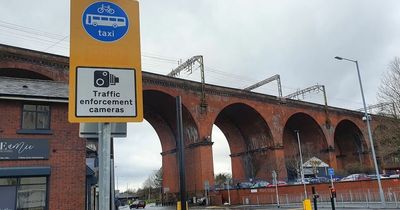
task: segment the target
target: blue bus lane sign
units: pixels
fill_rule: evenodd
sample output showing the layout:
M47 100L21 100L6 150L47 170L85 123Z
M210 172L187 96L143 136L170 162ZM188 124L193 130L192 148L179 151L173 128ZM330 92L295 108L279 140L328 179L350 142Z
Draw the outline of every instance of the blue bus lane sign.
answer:
M120 7L114 3L105 1L96 2L88 6L82 15L82 23L83 27L88 34L93 38L99 41L104 42L113 42L118 40L122 38L128 32L129 26L129 19L125 11Z

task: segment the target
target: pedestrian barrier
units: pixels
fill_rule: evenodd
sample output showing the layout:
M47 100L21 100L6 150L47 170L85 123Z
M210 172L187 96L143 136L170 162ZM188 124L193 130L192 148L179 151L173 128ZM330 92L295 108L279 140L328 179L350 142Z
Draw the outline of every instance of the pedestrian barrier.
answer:
M343 190L337 191L336 202L335 202L337 207L356 206L362 208L369 208L374 207L380 204L380 199L379 192L376 190L367 189L361 190ZM277 198L274 192L259 194L251 194L247 196L241 196L241 205L256 205L273 204L277 204ZM400 208L400 203L399 199L400 197L400 187L389 187L384 192L386 206L392 208ZM281 206L297 204L298 205L302 205L302 203L306 198L304 197L304 193L298 193L296 194L279 194L278 198ZM319 197L317 199L319 205L330 206L330 193L319 193ZM312 194L308 194L308 198L312 198Z

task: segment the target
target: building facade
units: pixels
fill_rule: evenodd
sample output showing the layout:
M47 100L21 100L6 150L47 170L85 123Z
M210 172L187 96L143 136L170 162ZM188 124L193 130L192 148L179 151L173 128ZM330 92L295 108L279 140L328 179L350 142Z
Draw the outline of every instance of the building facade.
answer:
M68 101L68 88L67 84L68 72L68 67L65 62L66 58L3 45L0 45L0 209L55 209L60 210L85 209L86 167L85 160L86 150L85 141L79 138L79 125L68 123L67 119Z

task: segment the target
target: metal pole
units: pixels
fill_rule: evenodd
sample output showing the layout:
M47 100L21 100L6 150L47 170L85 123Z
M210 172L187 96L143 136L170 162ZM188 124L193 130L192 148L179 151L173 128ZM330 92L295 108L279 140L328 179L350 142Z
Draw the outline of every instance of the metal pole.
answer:
M333 177L334 176L330 175L331 183L332 188L334 189L334 186ZM336 197L334 197L333 200L334 204L337 205L336 202Z
M375 151L372 134L370 126L369 118L366 105L362 84L360 72L359 68L358 63L356 60L355 62L357 69L358 76L361 93L363 102L365 119L366 119L368 134L371 148L374 164L376 174L378 183L380 197L382 205L385 206L385 200L380 177L377 161Z
M99 170L99 210L110 210L110 179L111 175L110 170L110 149L111 143L110 145L111 131L111 123L99 123L98 129L99 133Z
M300 139L299 134L299 130L295 130L294 133L295 131L297 135L297 139L299 148L300 158L300 162L301 166L300 167L301 177L304 188L305 199L307 199L307 195L306 186L304 178L303 164L302 153Z
M230 191L229 187L230 189L230 181L228 178L228 187L227 185L228 189L228 204L231 205Z
M349 61L355 63L356 65L358 77L362 98L364 110L364 115L366 120L368 133L373 159L376 174L378 183L380 198L382 205L385 206L385 200L380 177L379 172L374 146L373 141L372 134L370 126L369 118L366 105L364 94L363 90L361 77L358 62L357 60L353 60L336 56L335 59Z
M315 186L312 186L313 201L314 205L314 210L317 210L318 208L317 201L317 197L318 199L317 194L315 188Z
M176 108L177 128L177 141L179 160L179 165L180 185L180 192L181 208L182 210L186 210L186 194L185 177L184 150L183 131L182 114L182 110L181 97L177 95L176 100Z
M115 174L114 167L113 150L113 139L111 139L111 152L110 169L111 170L110 173L111 174L110 179L110 208L111 210L115 210Z
M116 188L119 193L119 189L118 178L118 174L116 177ZM116 165L115 168L118 168Z
M280 208L279 192L278 189L278 182L275 186L276 195L277 203L277 207Z
M279 196L278 185L277 174L275 170L272 171L273 182L276 182L274 183L275 185L276 199L277 201L277 207L280 208L280 203Z

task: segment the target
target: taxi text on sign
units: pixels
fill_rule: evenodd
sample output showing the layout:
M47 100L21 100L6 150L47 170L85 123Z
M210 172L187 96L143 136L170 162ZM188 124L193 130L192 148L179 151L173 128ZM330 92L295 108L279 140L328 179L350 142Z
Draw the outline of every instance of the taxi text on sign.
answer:
M70 122L138 122L143 120L142 80L141 65L139 15L139 1L131 0L97 1L87 0L71 0L70 53L69 106L69 112L68 117Z

